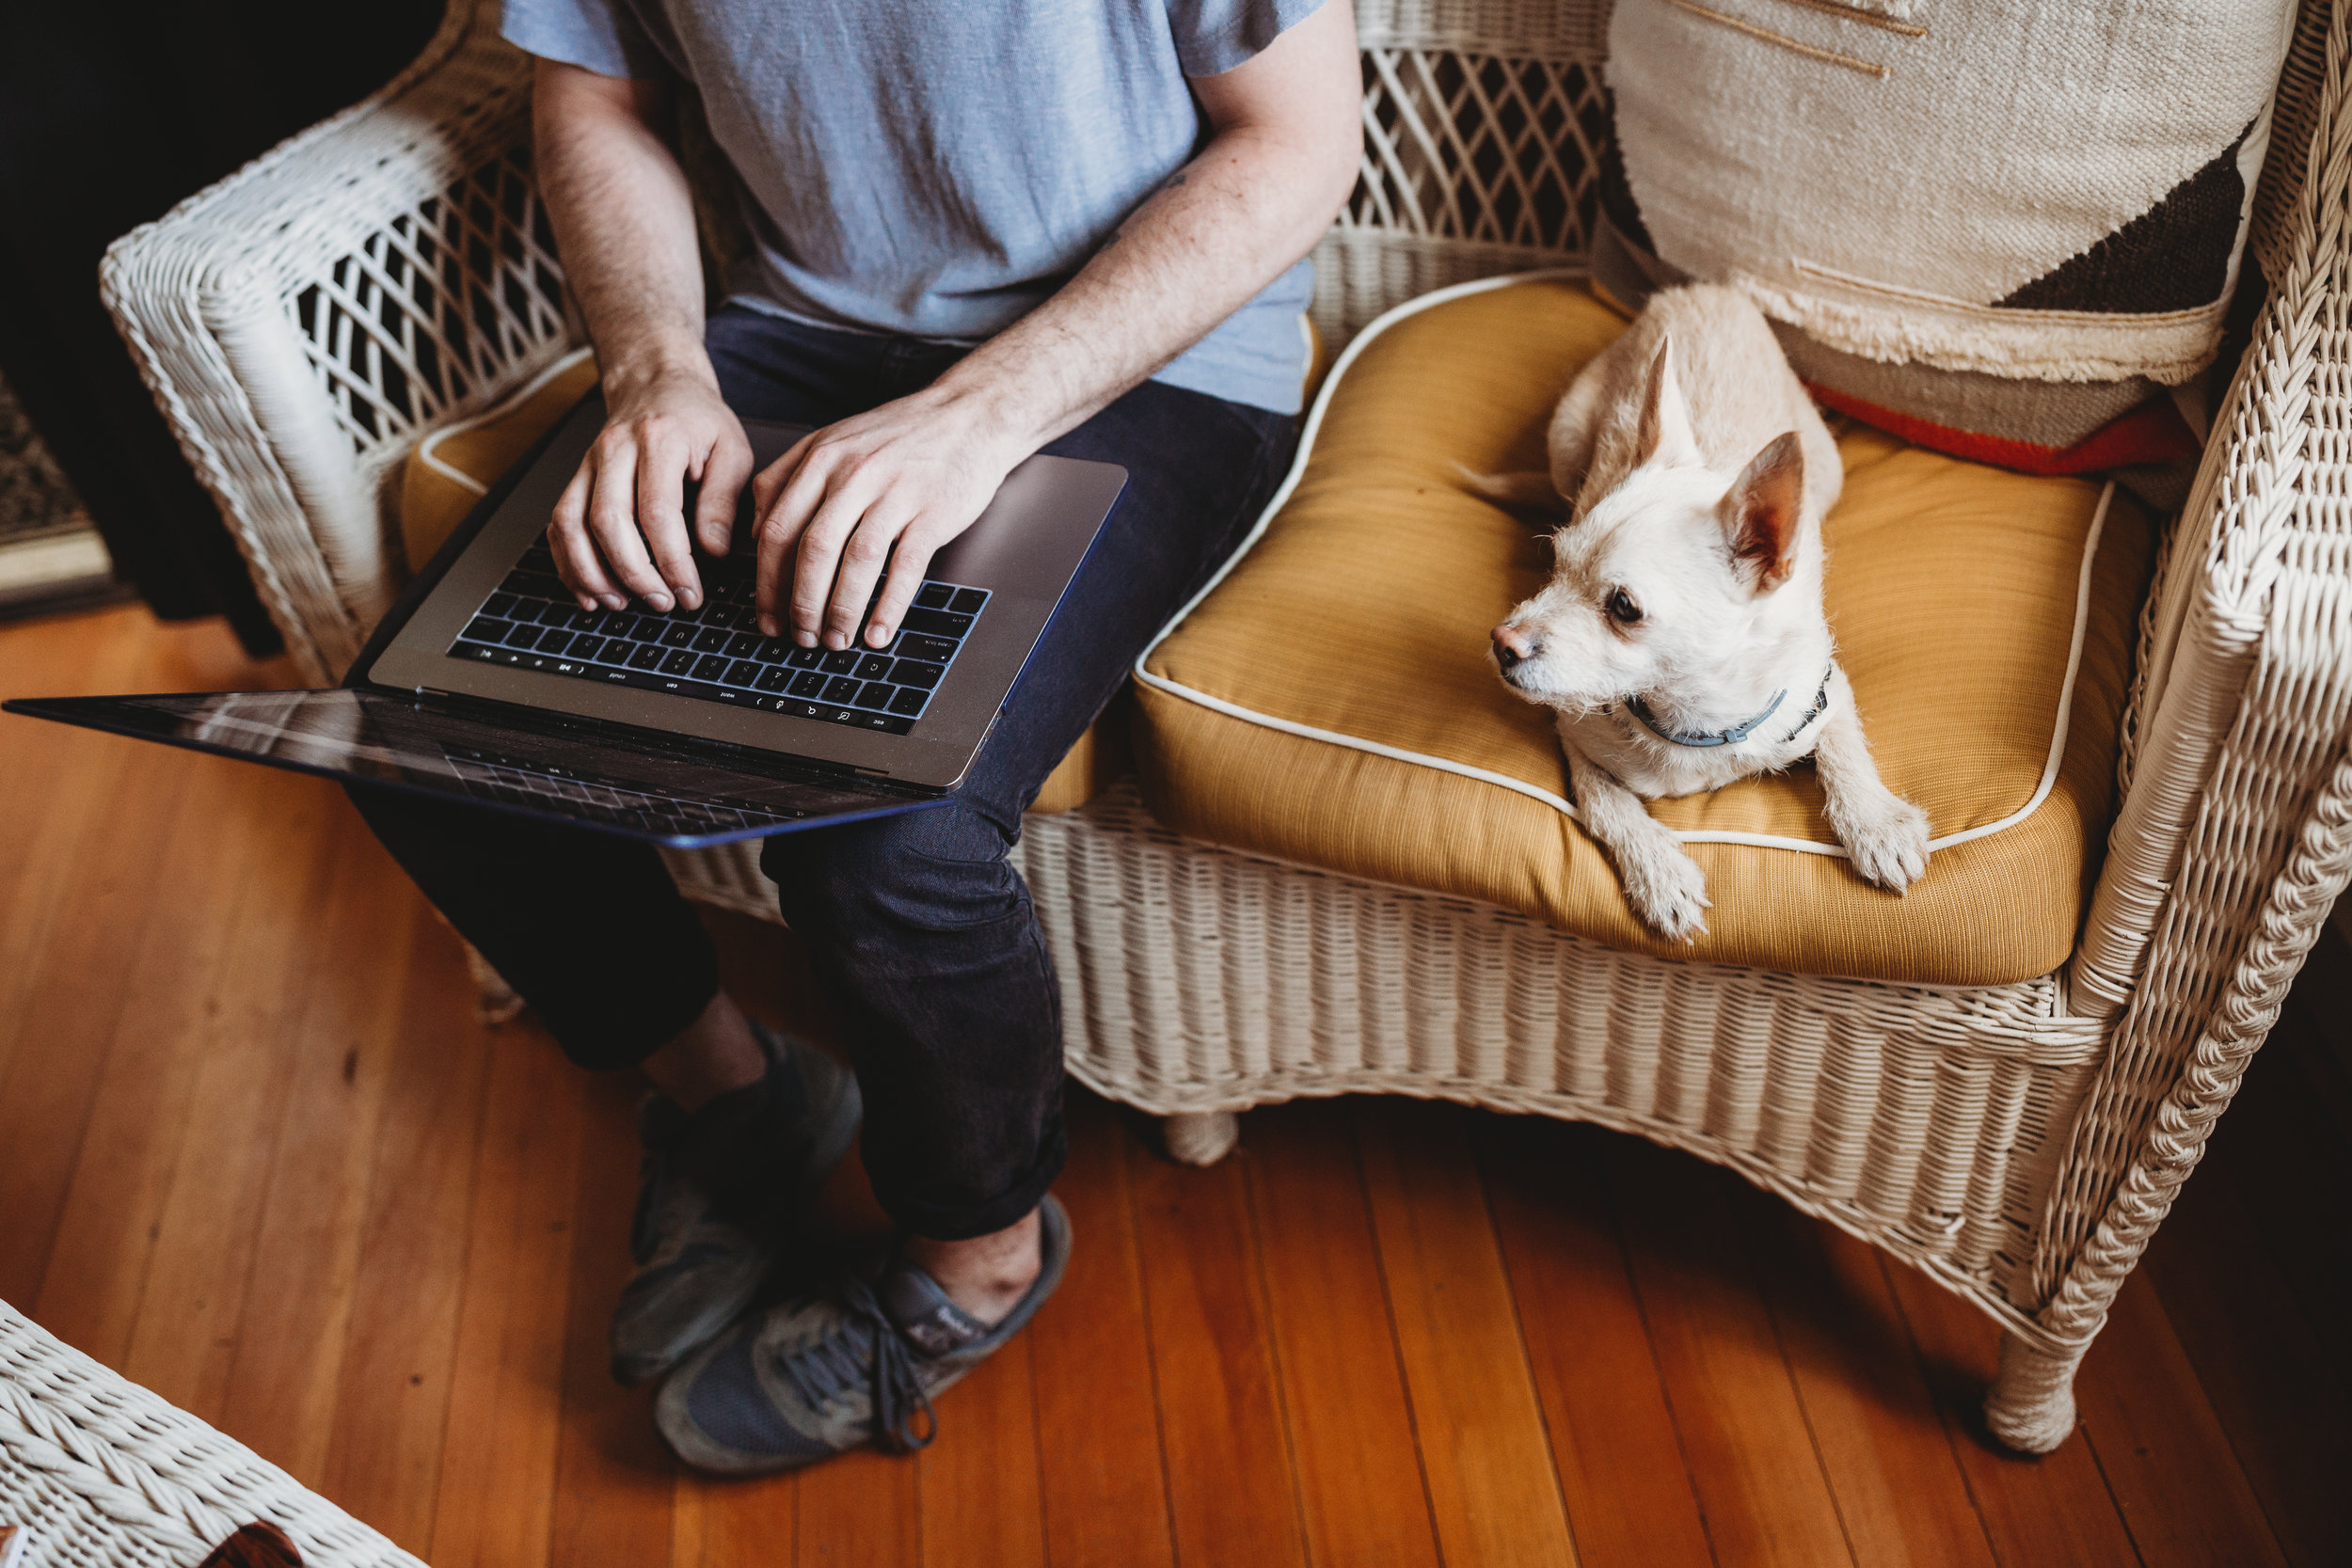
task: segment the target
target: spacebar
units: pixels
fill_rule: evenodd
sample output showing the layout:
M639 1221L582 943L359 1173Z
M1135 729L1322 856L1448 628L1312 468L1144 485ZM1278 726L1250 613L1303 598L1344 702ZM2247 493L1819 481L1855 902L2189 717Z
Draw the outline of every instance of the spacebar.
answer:
M642 671L599 665L582 668L580 673L586 677L606 683L679 695L699 697L717 694L723 689L689 679L665 675L657 671Z
M741 690L653 672L596 666L580 668L583 677L606 683L716 702L724 705L751 708L849 727L896 735L909 734L914 721L898 716L847 708L786 697Z

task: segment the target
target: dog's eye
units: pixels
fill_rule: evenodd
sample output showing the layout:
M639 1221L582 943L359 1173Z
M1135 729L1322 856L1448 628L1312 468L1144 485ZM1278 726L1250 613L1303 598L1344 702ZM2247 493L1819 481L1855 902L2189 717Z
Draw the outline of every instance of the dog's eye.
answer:
M1643 611L1623 589L1613 591L1606 604L1607 614L1619 625L1629 626L1639 623L1643 618Z

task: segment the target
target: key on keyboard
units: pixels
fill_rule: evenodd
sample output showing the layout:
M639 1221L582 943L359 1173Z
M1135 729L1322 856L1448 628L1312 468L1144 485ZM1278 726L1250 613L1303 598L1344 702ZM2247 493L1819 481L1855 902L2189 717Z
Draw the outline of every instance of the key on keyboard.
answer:
M905 735L924 713L991 595L988 590L937 580L922 583L894 644L886 650L803 648L787 640L756 635L753 564L746 556L699 561L707 599L698 609L655 615L640 603L621 611L581 610L555 576L552 557L543 539L533 543L449 649L451 657L747 706L822 722ZM641 816L654 807L632 807Z

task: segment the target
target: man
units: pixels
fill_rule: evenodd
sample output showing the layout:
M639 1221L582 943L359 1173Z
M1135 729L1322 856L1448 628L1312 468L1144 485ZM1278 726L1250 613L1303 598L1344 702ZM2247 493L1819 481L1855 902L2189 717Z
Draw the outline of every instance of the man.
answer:
M734 1474L802 1465L866 1440L914 1446L930 1438L929 1397L1016 1333L1059 1280L1071 1237L1048 1189L1064 1158L1057 990L1026 891L1007 859L1026 803L1109 699L1148 637L1238 543L1291 461L1305 364L1306 253L1351 188L1359 153L1358 64L1345 0L1049 0L964 5L728 0L507 0L505 36L536 55L536 166L574 293L598 353L609 422L554 512L548 538L581 608L696 607L703 592L692 551L755 550L761 631L832 649L888 644L933 552L971 524L1013 466L1041 449L1126 466L1130 485L951 807L770 840L763 860L841 1022L855 1081L809 1046L756 1029L718 989L712 948L649 849L384 796L359 800L379 836L583 1066L643 1069L660 1091L641 1118L647 1154L634 1244L640 1267L614 1314L613 1370L627 1382L666 1374L656 1419L688 1463ZM902 1237L880 1273L842 1269L770 1306L753 1306L796 1225L862 1118L866 1171ZM753 241L707 323L689 187L664 135L680 83L697 91ZM820 427L756 476L739 416ZM750 483L756 524L732 537L738 498Z

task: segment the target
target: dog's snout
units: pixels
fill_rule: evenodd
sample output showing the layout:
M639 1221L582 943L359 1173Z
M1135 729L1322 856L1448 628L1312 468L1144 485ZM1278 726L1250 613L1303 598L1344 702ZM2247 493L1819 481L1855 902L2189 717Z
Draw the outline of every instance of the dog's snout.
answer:
M1515 623L1506 622L1494 628L1491 636L1495 657L1500 667L1506 672L1540 652L1540 643L1526 628Z

